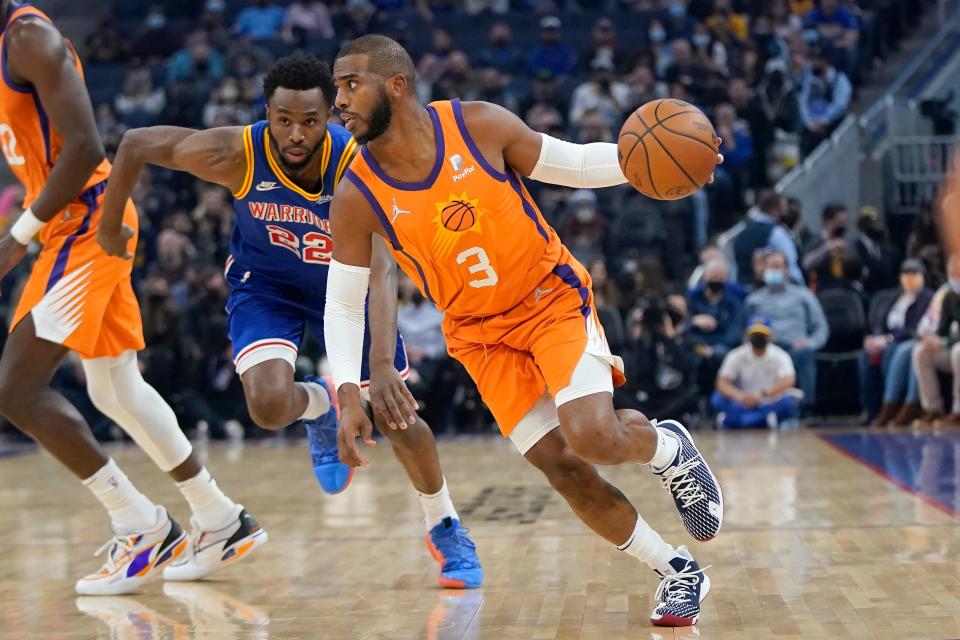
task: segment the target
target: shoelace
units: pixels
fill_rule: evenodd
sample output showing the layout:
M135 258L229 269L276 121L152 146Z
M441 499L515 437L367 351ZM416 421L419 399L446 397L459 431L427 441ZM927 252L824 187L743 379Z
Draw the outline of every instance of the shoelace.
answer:
M661 484L682 501L682 506L685 510L700 501L705 500L706 496L696 479L691 472L702 463L699 458L691 458L665 472L661 479Z
M700 583L704 571L711 566L707 566L695 571L684 571L676 574L663 576L654 598L667 604L682 604L690 602L694 595L693 589Z
M460 550L453 545L460 547L465 547L471 551L475 551L475 545L467 535L470 530L462 527L456 527L438 534L434 543L446 559L444 564L446 569L471 569L476 568L480 565L472 559L466 556L458 555L451 557L452 553Z
M111 571L117 567L117 560L113 551L114 547L118 545L124 549L125 553L119 557L124 559L133 545L133 541L136 535L129 535L127 536L116 536L109 540L94 553L94 557L99 556L106 551L110 550L107 555L107 560L104 565Z

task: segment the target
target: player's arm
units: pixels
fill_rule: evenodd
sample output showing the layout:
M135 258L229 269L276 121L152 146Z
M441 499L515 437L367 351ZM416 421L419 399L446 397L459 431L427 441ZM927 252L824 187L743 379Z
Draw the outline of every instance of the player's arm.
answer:
M247 173L242 127L226 127L201 131L173 126L158 126L129 130L124 135L115 157L103 205L102 217L97 240L107 254L128 258L132 257L128 250L128 241L133 232L123 224L124 210L144 165L151 164L189 173L203 180L225 186L234 193L241 189Z
M397 264L381 237L374 236L373 241L371 270L370 274L369 323L371 335L370 364L370 400L373 411L391 429L404 429L416 421L414 413L418 405L395 367L397 340Z
M370 462L361 457L355 439L360 436L368 447L376 443L372 438L372 425L361 407L360 398L360 384L365 324L365 301L369 286L373 236L376 226L375 215L359 190L347 179L339 183L330 211L332 236L335 241L328 276L324 320L325 347L341 406L341 418L338 436L340 459L351 466L366 466Z
M12 22L5 35L6 57L6 71L14 82L32 86L53 128L60 132L63 139L62 149L42 191L37 198L12 227L9 233L24 246L53 217L68 206L84 188L90 176L106 156L99 137L90 100L83 81L75 66L74 54L59 31L50 23L39 18L26 17Z

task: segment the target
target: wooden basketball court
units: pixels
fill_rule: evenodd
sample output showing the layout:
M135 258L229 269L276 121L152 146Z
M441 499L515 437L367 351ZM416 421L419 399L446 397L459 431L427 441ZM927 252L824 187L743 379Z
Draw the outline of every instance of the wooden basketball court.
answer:
M723 531L715 541L700 545L687 536L669 498L645 467L618 467L605 474L633 500L645 517L671 544L688 544L714 583L698 627L675 630L651 627L648 622L657 581L653 573L589 532L507 442L497 439L441 441L441 456L454 499L477 544L488 577L484 588L461 593L436 586L437 567L425 550L419 504L384 441L372 454L373 467L358 472L347 493L326 497L315 483L303 442L287 446L210 447L207 460L219 483L268 529L271 542L250 559L201 584L165 584L156 579L136 595L116 598L77 598L73 581L100 565L92 554L109 536L106 520L92 497L47 455L32 450L0 459L0 636L4 638L100 638L145 640L162 638L471 639L512 640L648 638L761 639L800 638L959 638L960 630L960 434L817 433L801 432L697 433L698 443L723 483L727 508ZM173 485L133 446L111 450L131 479L187 526L187 508Z

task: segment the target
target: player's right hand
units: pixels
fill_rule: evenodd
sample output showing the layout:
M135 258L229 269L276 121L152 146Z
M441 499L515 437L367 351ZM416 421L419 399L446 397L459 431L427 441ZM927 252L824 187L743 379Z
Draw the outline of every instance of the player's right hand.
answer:
M97 239L98 243L107 255L115 257L120 257L127 260L133 259L133 254L128 251L129 241L134 236L134 230L129 226L124 224L116 231L107 230L102 224L98 230Z
M372 369L369 391L371 404L374 414L380 421L381 427L384 423L391 429L405 429L416 422L416 413L418 405L400 374L396 371L392 362L387 366Z
M372 439L373 425L359 404L355 406L346 406L342 404L340 422L337 434L340 461L352 467L364 467L369 465L370 461L361 456L357 443L357 437L361 438L366 446L371 447L376 446L376 441Z

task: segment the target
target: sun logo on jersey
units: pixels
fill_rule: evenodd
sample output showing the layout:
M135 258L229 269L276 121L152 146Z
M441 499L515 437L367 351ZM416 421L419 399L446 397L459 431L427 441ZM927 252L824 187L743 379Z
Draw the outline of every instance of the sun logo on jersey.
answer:
M438 214L434 219L437 228L432 247L432 251L441 257L449 255L461 234L467 232L481 233L480 218L485 214L479 207L479 200L470 198L464 191L459 197L451 193L446 201L434 203Z

